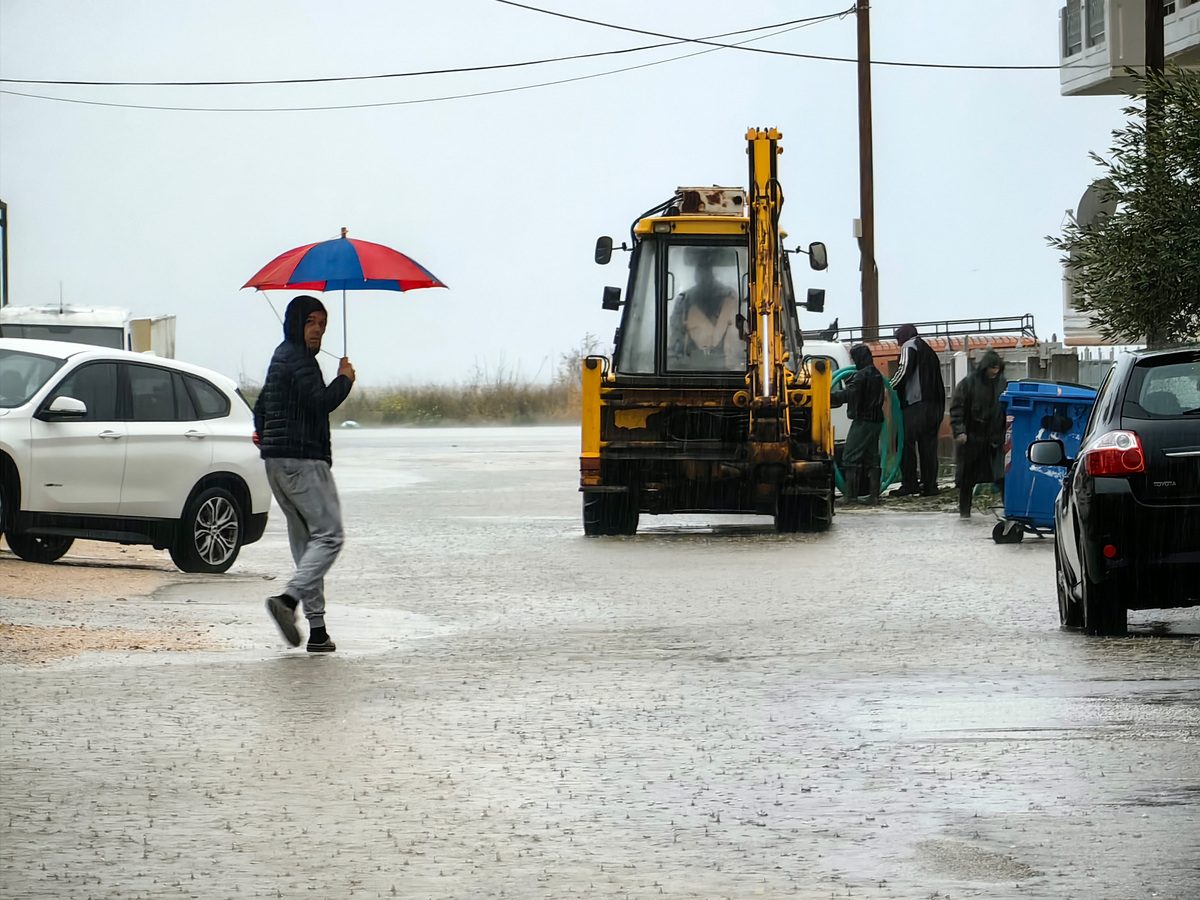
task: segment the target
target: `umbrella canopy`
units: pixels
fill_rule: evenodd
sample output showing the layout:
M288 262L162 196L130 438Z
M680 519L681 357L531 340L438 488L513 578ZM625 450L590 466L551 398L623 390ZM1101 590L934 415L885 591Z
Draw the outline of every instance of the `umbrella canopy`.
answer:
M256 273L243 287L253 287L259 290L283 289L321 291L340 290L374 290L405 291L418 288L446 287L438 278L410 257L383 245L347 238L343 229L342 237L298 247L281 254Z
M410 257L383 245L347 238L347 228L341 228L341 237L292 249L275 258L251 278L242 288L253 287L260 291L281 289L315 291L341 290L343 301L343 355L346 356L345 292L349 290L365 290L404 291L421 288L446 287L438 278Z

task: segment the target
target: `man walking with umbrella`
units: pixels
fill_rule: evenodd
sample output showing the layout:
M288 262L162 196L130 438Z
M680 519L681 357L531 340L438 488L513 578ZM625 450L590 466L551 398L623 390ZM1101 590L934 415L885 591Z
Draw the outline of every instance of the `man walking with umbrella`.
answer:
M329 416L347 397L357 376L347 357L341 358L337 376L326 386L317 359L328 318L324 305L315 297L303 295L295 297L287 307L284 320L284 341L276 348L254 410L256 436L271 489L286 519L289 541L296 570L282 594L268 598L266 606L288 644L298 646L301 639L296 619L299 606L310 624L307 651L318 654L337 650L325 627L324 577L340 552L344 539L340 504L331 472L332 465Z

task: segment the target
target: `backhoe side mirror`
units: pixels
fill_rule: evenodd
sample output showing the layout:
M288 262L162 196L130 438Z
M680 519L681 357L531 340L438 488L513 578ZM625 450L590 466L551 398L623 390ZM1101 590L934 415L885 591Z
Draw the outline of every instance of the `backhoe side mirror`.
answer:
M807 311L815 313L823 312L825 300L825 289L808 288L807 297L805 304Z
M606 310L618 310L621 304L621 290L619 287L605 286L603 294L602 306Z
M822 271L826 269L828 265L827 253L826 246L820 242L810 243L808 253L810 261L810 266L813 270Z
M597 239L594 258L596 263L602 265L606 265L611 261L613 243L611 237L607 236L603 236Z

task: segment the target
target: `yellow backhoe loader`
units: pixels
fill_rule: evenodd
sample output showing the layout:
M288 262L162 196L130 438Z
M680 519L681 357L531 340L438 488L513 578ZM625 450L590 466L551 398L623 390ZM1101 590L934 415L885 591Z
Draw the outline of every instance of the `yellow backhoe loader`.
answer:
M747 132L750 192L730 187L678 188L671 199L642 214L633 224L628 246L630 273L623 299L619 287L604 288L604 307L622 312L612 357L588 356L583 366L581 480L585 532L590 535L634 534L641 514L704 512L773 515L777 531L824 530L832 522L834 479L833 442L829 400L833 367L827 357L805 358L797 306L822 312L825 291L810 289L804 301L796 301L788 256L805 252L813 269L826 268L826 250L821 242L786 252L779 224L784 197L777 175L780 134L776 129L752 129ZM609 236L597 240L595 262L607 265L615 249Z

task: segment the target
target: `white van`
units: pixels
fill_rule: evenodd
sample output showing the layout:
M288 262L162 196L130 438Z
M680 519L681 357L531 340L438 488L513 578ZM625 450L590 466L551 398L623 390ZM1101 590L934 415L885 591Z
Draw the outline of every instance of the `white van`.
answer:
M848 347L843 343L838 341L815 340L806 338L803 343L804 360L824 358L830 360L834 372L841 368L853 366ZM834 408L831 412L835 446L844 443L849 429L850 423L845 406Z

